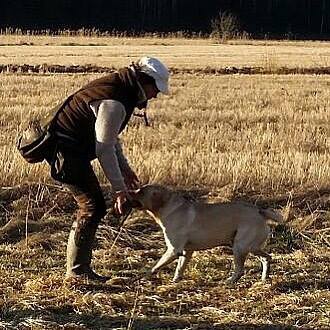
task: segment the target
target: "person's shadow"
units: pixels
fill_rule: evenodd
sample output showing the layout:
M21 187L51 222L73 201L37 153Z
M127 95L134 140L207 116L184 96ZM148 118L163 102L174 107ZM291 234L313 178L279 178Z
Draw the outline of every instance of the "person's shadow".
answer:
M115 316L103 315L95 313L76 313L72 305L66 305L59 307L55 307L38 310L23 310L12 312L8 312L0 318L8 330L17 329L28 320L32 321L35 319L42 320L43 326L49 324L49 328L78 329L95 329L99 330L114 329L151 330L151 329L178 330L182 329L201 330L264 330L287 330L294 329L292 325L278 324L261 324L233 322L221 324L213 324L209 322L191 322L182 317L133 317L128 314L128 316Z

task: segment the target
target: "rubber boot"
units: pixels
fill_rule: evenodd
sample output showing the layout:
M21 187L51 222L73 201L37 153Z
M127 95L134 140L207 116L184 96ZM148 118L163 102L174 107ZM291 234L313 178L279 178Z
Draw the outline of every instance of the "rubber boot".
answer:
M101 276L97 274L91 269L92 249L96 231L98 223L89 222L81 220L75 220L71 228L68 240L67 247L67 264L66 279L77 278L85 278L96 281L102 282L106 282L110 277Z

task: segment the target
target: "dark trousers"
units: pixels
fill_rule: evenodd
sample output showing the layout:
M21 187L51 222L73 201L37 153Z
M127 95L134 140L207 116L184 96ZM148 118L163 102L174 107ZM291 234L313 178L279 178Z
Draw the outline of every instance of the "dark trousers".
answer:
M67 275L90 273L90 266L92 255L92 247L98 225L101 220L106 213L106 206L102 191L89 159L75 150L64 145L57 145L54 155L49 162L51 166L51 176L70 190L78 206L78 211L69 236L67 251Z
M103 195L98 181L90 163L87 164L80 164L82 170L84 168L84 173L81 177L80 182L69 184L64 183L64 186L70 190L78 206L78 209L76 219L77 225L75 239L76 246L79 246L85 242L87 238L86 235L90 236L91 232L94 232L93 237L99 223L106 213L106 207Z
M64 144L59 143L55 151L55 155L51 161L51 176L56 180L60 182L71 191L78 205L79 209L77 215L78 222L99 222L106 212L106 207L103 195L97 178L92 167L90 160L83 154Z

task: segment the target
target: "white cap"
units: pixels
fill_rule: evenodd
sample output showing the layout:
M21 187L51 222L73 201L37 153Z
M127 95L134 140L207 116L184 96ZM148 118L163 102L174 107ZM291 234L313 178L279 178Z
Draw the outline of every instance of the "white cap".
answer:
M137 64L140 68L141 72L143 72L154 79L157 87L159 91L165 94L169 94L168 82L169 78L169 71L167 67L161 62L158 59L150 57L145 56L140 59Z

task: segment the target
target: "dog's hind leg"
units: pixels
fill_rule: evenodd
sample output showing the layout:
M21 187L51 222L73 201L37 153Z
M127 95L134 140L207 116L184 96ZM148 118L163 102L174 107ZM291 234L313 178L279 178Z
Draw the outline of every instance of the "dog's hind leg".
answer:
M248 253L247 252L243 252L239 247L235 246L233 248L234 264L235 268L234 269L234 274L229 278L228 278L226 282L229 283L235 283L241 278L244 273L244 264Z
M261 250L255 250L257 251L252 251L252 255L253 254L259 258L262 264L262 276L261 280L264 281L268 278L270 268L271 256L265 252Z
M182 279L183 274L186 267L192 256L193 252L191 251L183 251L183 255L180 256L178 260L177 266L175 272L175 274L173 278L173 282L177 282Z

